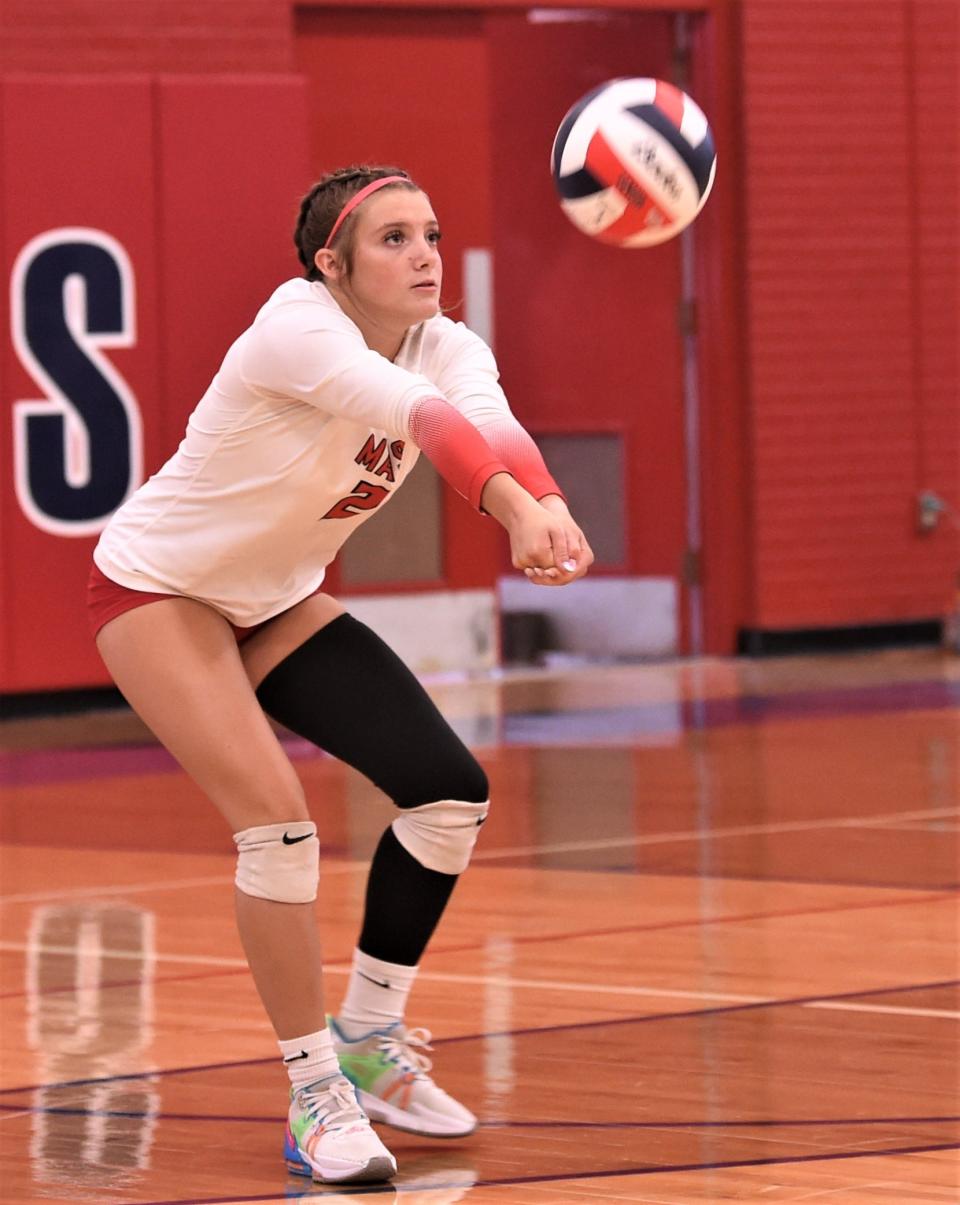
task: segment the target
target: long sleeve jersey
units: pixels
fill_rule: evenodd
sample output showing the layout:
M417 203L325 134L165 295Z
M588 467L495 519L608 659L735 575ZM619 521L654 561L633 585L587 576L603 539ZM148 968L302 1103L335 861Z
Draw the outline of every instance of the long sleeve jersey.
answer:
M321 587L326 568L350 534L393 496L424 449L443 474L477 506L485 480L506 468L536 497L558 491L529 437L510 412L492 353L479 337L441 314L409 329L393 362L368 348L360 332L321 283L297 278L281 284L233 346L188 421L186 433L175 454L116 511L101 536L93 558L106 577L139 591L181 594L207 602L234 624L251 627L289 608Z

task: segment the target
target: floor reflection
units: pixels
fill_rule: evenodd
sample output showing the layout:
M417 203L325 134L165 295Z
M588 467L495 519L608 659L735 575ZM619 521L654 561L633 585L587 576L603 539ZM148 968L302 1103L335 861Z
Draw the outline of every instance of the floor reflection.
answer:
M36 1056L36 1079L46 1085L34 1090L30 1151L34 1180L59 1195L68 1183L77 1200L101 1200L104 1188L119 1188L149 1165L160 1095L153 1077L125 1078L121 1073L130 1067L130 1057L149 1049L153 1036L153 985L155 962L155 916L152 911L130 906L85 904L37 907L28 930L26 963L27 1043Z
M515 948L512 939L500 934L487 935L484 945L485 979L483 988L484 1068L484 1116L493 1121L505 1120L509 1115L509 1107L516 1081L516 1041L511 1031L514 1025L513 1006L513 991L510 981L514 973Z
M400 1160L401 1167L398 1180L394 1184L365 1187L344 1185L340 1187L316 1184L299 1187L291 1182L285 1195L287 1200L303 1201L344 1197L352 1202L369 1202L374 1205L395 1201L404 1205L454 1205L467 1199L479 1177L475 1167L463 1165L456 1156L425 1154L423 1156L407 1155Z

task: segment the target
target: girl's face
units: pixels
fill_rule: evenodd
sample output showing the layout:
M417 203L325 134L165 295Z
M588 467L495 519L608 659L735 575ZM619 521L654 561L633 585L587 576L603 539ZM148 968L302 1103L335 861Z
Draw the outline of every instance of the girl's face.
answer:
M352 271L348 280L342 275L335 276L335 290L340 300L348 303L351 316L363 332L369 345L383 351L382 341L399 340L407 328L433 316L438 312L442 274L442 267L438 244L440 236L439 226L429 201L424 193L404 188L388 188L364 201L356 210L353 237Z

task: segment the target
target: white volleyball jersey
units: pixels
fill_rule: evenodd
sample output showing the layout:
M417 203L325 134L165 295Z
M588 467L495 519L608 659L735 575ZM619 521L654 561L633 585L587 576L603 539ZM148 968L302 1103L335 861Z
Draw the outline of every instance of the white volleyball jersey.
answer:
M410 409L425 398L443 397L476 425L512 420L490 348L464 326L440 315L409 329L394 363L368 348L358 328L342 311L322 283L293 278L280 286L229 350L212 383L189 418L186 434L175 454L116 511L103 532L93 556L105 576L136 591L183 594L207 602L235 625L250 626L280 613L313 593L323 583L324 571L348 536L388 500L407 476L420 453L410 438Z

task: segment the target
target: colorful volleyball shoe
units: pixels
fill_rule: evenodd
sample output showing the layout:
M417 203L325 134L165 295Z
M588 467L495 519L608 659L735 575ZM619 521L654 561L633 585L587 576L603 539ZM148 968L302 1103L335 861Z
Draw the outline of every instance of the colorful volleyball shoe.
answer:
M342 1076L333 1076L316 1082L292 1093L285 1134L284 1155L288 1170L324 1183L379 1182L391 1179L397 1173L396 1161L374 1132L359 1104L352 1084Z
M338 1026L335 1018L327 1017L341 1070L356 1088L360 1105L371 1120L384 1123L403 1131L434 1138L453 1138L467 1136L477 1128L477 1119L469 1110L436 1085L429 1075L432 1064L426 1053L430 1050L430 1032L422 1028L406 1029L400 1021L381 1031L373 1031L356 1040L349 1040Z

